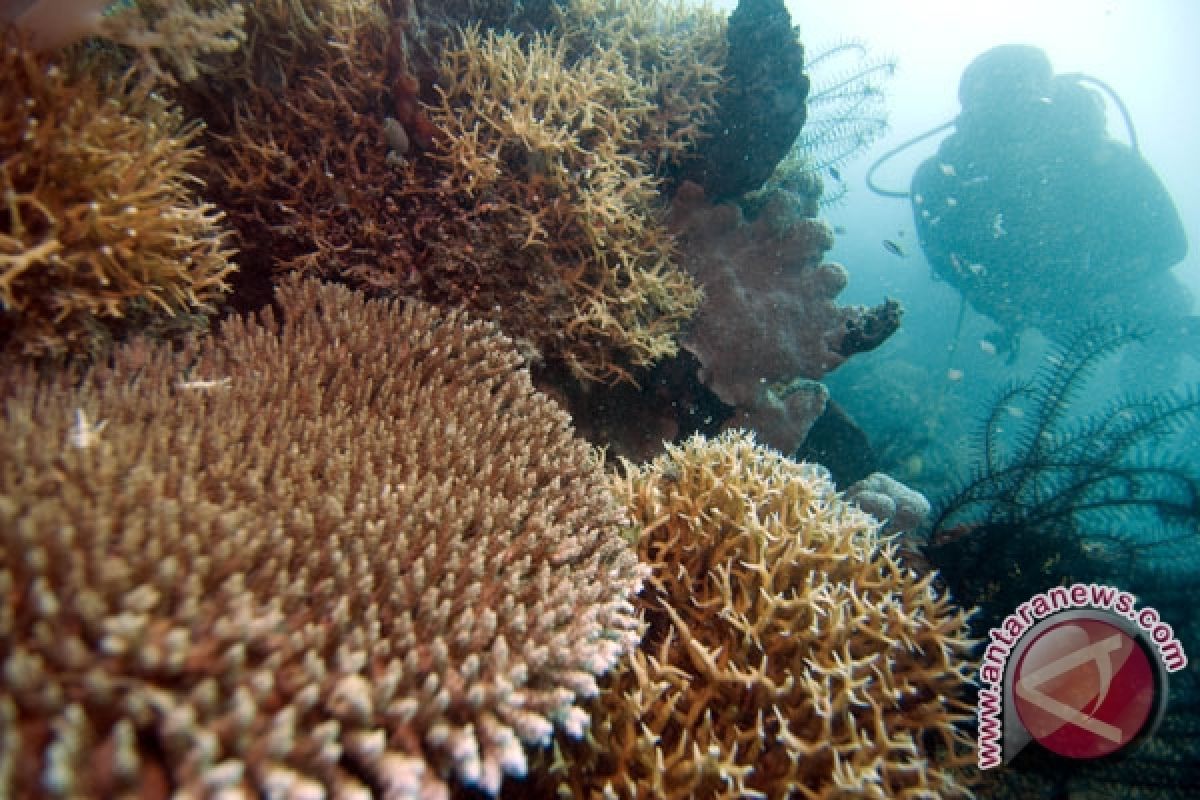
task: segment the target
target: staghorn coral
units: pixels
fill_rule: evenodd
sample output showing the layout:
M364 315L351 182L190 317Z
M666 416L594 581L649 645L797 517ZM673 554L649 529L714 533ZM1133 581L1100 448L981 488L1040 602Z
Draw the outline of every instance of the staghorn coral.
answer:
M611 381L632 380L632 372L677 352L676 336L699 302L700 291L672 262L672 241L658 217L656 183L640 157L640 133L656 107L617 49L603 48L572 61L565 38L536 35L526 43L515 35L463 30L459 45L442 53L439 101L429 112L440 133L439 144L430 154L438 170L425 178L416 164L405 181L408 218L416 220L409 263L422 293L441 302L462 303L497 320L508 333L529 340L545 357L567 364L579 379ZM377 272L363 277L374 284L395 284L399 277Z
M649 626L642 647L618 667L596 700L589 740L560 746L550 780L558 782L558 796L684 798L952 797L967 794L960 780L971 751L965 724L973 715L963 698L968 682L966 615L932 589L932 576L918 576L898 561L894 545L878 538L874 521L840 499L819 467L796 463L758 445L743 432L728 432L713 440L696 436L642 468L626 465L626 476L615 479L617 493L643 528L636 549L653 572L638 602Z
M185 82L194 81L204 74L214 72L213 61L219 61L221 55L238 51L246 40L244 7L241 3L224 0L134 0L115 5L113 11L105 17L98 35L135 50L144 66L155 75L169 83L176 77Z
M661 174L669 166L679 166L694 150L715 110L721 83L721 69L726 56L726 18L706 3L699 6L680 0L570 0L564 8L555 5L563 29L575 48L584 53L596 47L617 49L652 98L654 107L639 134L645 162Z
M739 409L733 424L754 428L769 445L793 453L824 408L828 393L815 381L857 351L868 350L882 342L899 324L899 305L890 301L874 308L836 305L836 297L846 285L847 273L841 265L820 261L833 242L832 233L823 221L795 216L786 202L768 202L757 219L747 224L736 206L708 204L700 187L689 183L679 187L668 222L679 241L683 261L708 296L682 342L701 362L701 379L725 402Z
M10 21L28 35L33 46L44 51L56 50L88 37L100 37L136 50L143 65L159 78L171 83L176 75L184 81L195 80L205 69L209 56L238 50L245 38L243 29L244 11L240 3L223 0L62 0L33 0L24 5L15 1L12 9L0 9L0 20ZM160 64L160 58L167 63L166 71Z
M5 77L0 89L0 334L13 347L35 355L86 350L132 315L176 316L210 309L226 290L225 280L234 269L221 213L195 196L196 179L189 173L201 155L194 143L199 127L184 123L178 110L130 74L109 84L71 71L26 47L15 30L0 31L0 71Z
M81 382L36 383L29 369L7 371L0 384L7 399L0 435L0 795L86 797L241 796L438 798L455 782L491 792L526 768L522 745L544 744L556 727L578 736L588 717L574 702L596 692L595 679L640 638L639 622L629 602L644 573L619 531L624 519L591 447L573 436L565 413L533 389L513 344L484 323L415 303L367 301L345 288L290 282L277 294L282 313L229 319L216 337L178 352L140 342L118 350L112 367L91 371Z
M210 121L209 195L224 208L238 231L246 273L266 283L281 269L343 277L387 261L397 249L393 241L411 234L412 221L402 218L394 198L403 176L389 156L387 121L391 102L388 78L389 23L378 5L360 0L277 0L255 4L246 20L250 43L242 57L232 60L219 76L190 87L184 103ZM213 98L237 96L236 110L227 115Z
M577 377L593 380L632 380L634 371L676 352L675 336L698 302L699 292L671 262L671 241L657 217L657 185L649 173L643 135L656 118L649 86L641 82L613 47L575 57L562 37L535 36L529 41L470 28L437 46L411 6L400 2L396 19L337 0L310 0L306 15L325 36L312 44L265 44L273 31L301 25L293 4L254 10L248 18L250 69L238 68L236 81L227 86L209 80L193 94L197 110L211 117L211 95L242 97L236 119L217 120L212 196L226 209L242 237L248 271L264 277L279 269L317 273L375 291L416 295L439 304L465 306L497 323L547 359L569 365ZM421 103L426 56L439 50L436 95ZM673 148L689 136L672 122ZM258 63L262 51L275 57Z

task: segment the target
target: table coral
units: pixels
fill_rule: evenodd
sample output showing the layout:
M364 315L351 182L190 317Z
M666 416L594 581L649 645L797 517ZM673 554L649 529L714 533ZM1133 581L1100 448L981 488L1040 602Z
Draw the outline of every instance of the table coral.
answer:
M894 545L880 538L869 516L841 500L820 467L796 463L754 443L746 433L730 432L712 440L696 436L644 467L627 466L616 490L643 529L636 547L653 572L638 602L649 626L642 647L617 670L596 701L588 743L563 746L549 778L561 795L582 798L834 798L949 797L967 795L962 779L973 752L966 726L974 714L966 701L972 644L967 637L967 616L933 588L931 575L919 576L898 561Z
M30 51L14 31L0 32L0 194L0 329L13 347L34 355L87 349L128 316L152 309L165 317L210 310L226 289L226 279L234 268L221 212L197 197L197 181L190 172L202 155L194 143L199 127L184 122L180 112L143 83L129 77L104 84Z
M454 784L494 793L504 776L524 773L527 747L545 743L556 728L579 736L588 719L576 701L597 692L596 679L640 639L640 622L630 604L644 573L621 533L627 523L592 448L573 435L567 415L534 388L513 344L489 325L418 303L368 301L344 288L291 281L277 294L281 312L226 320L217 336L179 351L138 341L116 351L113 366L95 369L77 383L65 375L40 384L28 367L0 373L0 651L0 795L7 797L446 797Z

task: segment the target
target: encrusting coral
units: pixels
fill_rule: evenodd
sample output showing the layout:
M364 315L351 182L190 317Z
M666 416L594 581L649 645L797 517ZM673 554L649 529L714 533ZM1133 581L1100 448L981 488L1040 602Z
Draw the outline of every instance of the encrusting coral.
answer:
M418 303L368 301L344 288L291 281L277 292L281 312L227 320L217 335L178 351L139 340L115 351L113 363L81 378L37 382L30 368L9 368L0 382L6 401L0 432L0 795L84 797L246 796L438 798L457 784L492 792L526 767L525 745L545 744L556 729L578 736L588 720L576 701L596 693L596 678L637 642L642 629L630 601L645 573L621 533L625 520L592 448L573 435L566 414L533 388L514 345L487 324Z
M193 142L199 130L148 85L131 74L106 84L32 51L12 28L0 31L0 223L0 335L12 347L34 355L85 350L125 317L151 311L168 316L208 310L227 288L225 280L234 268L221 213L196 195L196 181L189 171L201 156Z
M643 528L637 543L638 555L653 571L637 603L649 626L642 647L612 673L595 702L587 742L562 744L545 778L558 786L559 795L580 798L834 798L952 797L966 794L963 768L973 753L965 726L974 715L964 696L969 683L967 616L934 590L931 575L919 576L898 561L894 545L878 537L872 518L841 500L820 467L797 463L755 443L747 433L730 431L714 440L696 436L644 467L626 466L626 476L614 479L617 494Z

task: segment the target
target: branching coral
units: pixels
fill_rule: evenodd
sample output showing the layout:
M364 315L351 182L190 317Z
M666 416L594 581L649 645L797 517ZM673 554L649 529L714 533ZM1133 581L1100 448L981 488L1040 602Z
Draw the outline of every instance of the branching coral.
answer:
M567 36L575 49L585 53L596 47L617 49L651 96L654 105L639 136L647 163L660 172L668 165L678 165L695 147L716 107L727 46L725 17L707 5L698 6L679 0L570 0L558 13Z
M412 222L400 218L393 194L402 176L390 159L387 126L389 95L387 76L388 23L380 8L357 0L282 1L257 3L246 20L250 41L244 58L231 62L221 74L189 89L186 104L209 117L214 134L211 140L210 194L226 211L239 232L247 270L264 277L279 269L344 276L387 260L395 249L392 239L408 233ZM237 96L236 112L222 116L212 97Z
M85 349L102 333L100 329L151 306L165 316L209 308L226 290L225 279L233 269L221 213L195 196L196 181L189 171L201 156L193 142L199 128L183 123L180 113L147 86L128 77L106 86L88 76L77 76L23 46L19 36L10 30L0 44L0 71L6 76L0 90L0 327L6 330L11 344L33 354Z
M443 53L439 104L430 112L443 137L432 155L439 167L438 196L431 204L416 172L409 197L415 217L428 217L430 227L412 258L426 294L463 303L497 318L507 331L530 340L545 356L566 362L582 379L603 380L631 378L631 371L676 352L676 336L699 302L699 290L672 262L672 242L655 213L656 185L640 157L640 133L654 111L647 86L638 82L618 50L601 48L578 60L570 60L566 39L538 35L526 44L517 37L467 29L459 46Z
M267 310L257 320L229 319L215 338L178 353L140 343L118 350L113 367L95 370L74 388L66 379L39 385L28 370L9 371L0 382L6 401L0 435L0 795L92 797L241 796L438 798L455 782L490 792L525 768L524 745L544 744L556 728L578 736L588 719L574 701L597 692L595 678L640 639L639 622L629 602L644 573L620 532L624 519L593 450L573 435L566 414L533 389L513 344L485 324L419 304L368 302L346 289L303 283L281 289L282 320Z
M244 12L241 3L219 0L135 0L129 3L110 0L35 0L15 14L0 13L0 19L8 19L29 36L35 48L46 51L58 49L89 36L98 36L135 49L146 66L159 77L177 76L185 81L195 80L204 69L205 57L215 53L227 53L239 48L244 38L243 29ZM160 59L167 63L169 72L162 69Z
M558 754L559 796L685 798L951 797L965 794L960 767L971 754L964 723L973 715L963 698L968 682L966 615L933 590L930 576L920 577L899 562L893 545L878 538L873 520L842 500L818 467L796 463L755 444L747 434L731 432L711 441L697 436L643 468L627 467L617 491L643 529L636 548L653 573L638 603L650 626L643 647L618 669L596 702L589 742L565 746Z
M435 102L421 106L420 20L408 14L390 22L379 10L340 0L308 0L253 9L247 20L251 66L229 87L210 80L194 91L198 109L210 108L212 95L237 94L241 99L236 119L220 123L212 190L242 234L249 264L259 275L286 268L319 273L377 291L416 294L439 304L463 305L493 320L549 360L569 365L578 377L594 380L632 379L635 370L676 352L676 335L699 301L698 289L671 262L671 241L656 216L657 186L649 171L644 137L657 118L651 92L614 47L576 56L563 37L521 38L467 29L440 50ZM304 26L308 21L324 34L312 42L269 44L274 31ZM673 150L689 136L681 117L670 124Z

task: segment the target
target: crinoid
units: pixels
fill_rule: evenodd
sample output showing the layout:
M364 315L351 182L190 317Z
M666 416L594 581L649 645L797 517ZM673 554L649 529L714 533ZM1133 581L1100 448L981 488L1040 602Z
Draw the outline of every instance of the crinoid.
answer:
M807 99L808 120L782 165L792 165L784 173L799 171L821 176L828 172L835 180L825 186L821 206L834 205L844 197L847 187L840 178L839 169L865 152L888 131L888 115L886 105L886 82L894 75L897 63L893 57L873 55L865 42L849 39L817 50L804 66L812 82L812 89Z
M1154 607L1183 641L1196 640L1194 585L1200 569L1200 480L1195 449L1179 439L1192 439L1200 412L1200 390L1146 395L1124 394L1105 399L1090 379L1101 362L1128 344L1146 338L1145 332L1098 324L1082 329L1059 346L1032 380L1008 386L991 407L982 430L979 471L936 506L926 552L960 605L979 605L973 632L980 636L1033 595L1055 586L1081 582L1113 585L1136 594L1139 608ZM1194 658L1187 668L1170 676L1170 705L1154 736L1119 762L1089 762L1086 769L1067 769L1061 760L1026 762L1027 771L994 774L986 794L995 797L1033 796L1035 782L1039 796L1106 796L1171 798L1192 796L1185 787L1200 785L1200 671Z
M1182 449L1175 446L1175 434L1200 416L1200 393L1123 394L1100 404L1090 397L1087 404L1100 410L1081 414L1075 403L1083 398L1093 371L1107 356L1148 335L1142 331L1098 324L1080 330L1057 348L1032 380L1015 383L1003 390L988 413L981 434L979 471L940 503L934 515L927 552L961 602L981 605L985 625L1034 593L1069 580L1114 581L1129 589L1162 597L1182 577L1175 572L1194 573L1200 560L1200 477Z

